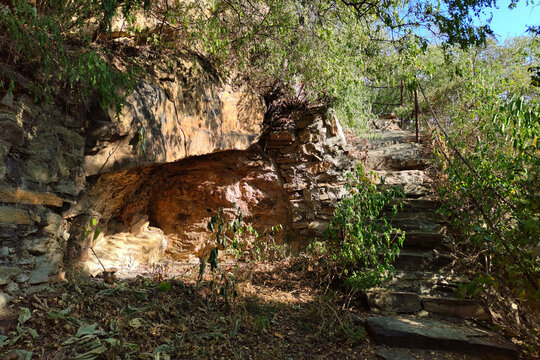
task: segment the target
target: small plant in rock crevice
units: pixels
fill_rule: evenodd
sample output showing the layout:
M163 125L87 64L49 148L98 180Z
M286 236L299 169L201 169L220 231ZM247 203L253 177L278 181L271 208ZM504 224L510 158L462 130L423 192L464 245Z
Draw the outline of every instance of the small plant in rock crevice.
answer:
M403 196L403 190L395 187L384 190L379 190L372 175L364 171L363 167L359 164L354 173L348 175L349 180L346 186L348 193L338 204L326 233L327 240L326 245L320 248L319 252L323 252L331 274L342 279L345 285L356 290L364 290L378 285L384 280L390 276L394 269L392 264L403 245L404 233L400 230L393 227L384 216L384 211L392 199ZM395 214L398 210L400 205L393 205L391 213Z

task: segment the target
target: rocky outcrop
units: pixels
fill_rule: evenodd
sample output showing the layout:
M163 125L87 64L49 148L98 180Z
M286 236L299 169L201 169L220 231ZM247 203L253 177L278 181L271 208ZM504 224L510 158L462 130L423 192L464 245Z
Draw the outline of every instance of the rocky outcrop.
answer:
M69 114L65 114L53 107L48 108L35 105L32 100L24 95L14 97L8 94L1 100L0 109L0 274L2 290L11 295L18 295L22 288L27 294L39 290L52 278L58 275L62 267L66 241L69 236L66 225L60 214L63 207L73 201L83 187L82 162L84 154L84 135L81 122Z
M55 105L37 105L26 95L15 89L15 94L1 94L0 103L0 271L2 299L24 293L30 293L43 288L52 280L62 277L66 262L74 262L73 254L85 252L92 243L91 235L86 235L84 229L93 219L99 220L101 215L80 197L89 176L128 169L142 169L151 165L172 162L187 157L229 150L247 149L261 137L265 108L263 100L248 89L233 89L222 82L205 62L197 57L179 54L177 58L165 64L157 60L149 60L144 72L140 72L134 93L128 96L127 104L117 119L114 114L88 104L89 108L76 114ZM145 230L116 238L117 243L128 242L141 244L141 262L147 262L163 253L164 243L149 225ZM67 243L77 245L70 248Z
M193 57L179 57L167 64L160 63L147 70L149 75L137 82L135 90L127 99L127 103L117 119L112 109L107 113L96 109L89 122L89 128L86 133L84 164L85 176L134 168L145 165L173 162L187 157L227 150L244 150L256 142L262 133L262 127L265 110L264 100L248 89L235 90L223 84L211 71L205 70L206 65L203 60Z
M67 114L54 107L37 106L21 94L4 98L0 114L0 264L1 290L9 296L38 290L68 269L78 269L81 261L88 272L95 273L104 267L132 267L150 265L163 256L182 261L196 260L208 239L206 227L209 219L222 207L227 215L239 208L245 220L260 232L280 224L284 230L275 235L277 242L289 242L296 251L316 237L321 237L344 190L345 172L351 167L344 137L338 122L322 107L314 107L293 113L269 124L263 133L264 102L248 89L233 90L218 79L201 59L182 56L167 64L155 61L141 77L118 119L111 113L92 107L85 117ZM94 237L95 221L100 225L100 235Z
M209 220L222 207L227 216L236 212L234 205L241 210L246 222L251 224L260 231L277 224L288 224L288 219L286 202L281 184L277 176L277 169L269 156L257 145L246 151L230 151L190 158L173 163L141 169L110 173L102 175L90 191L86 200L90 202L93 209L101 214L101 224L107 224L104 230L104 237L99 239L95 245L96 252L102 252L104 258L111 266L120 267L121 263L115 262L116 254L113 258L104 253L117 246L119 254L132 248L130 257L143 259L145 242L141 240L140 223L147 221L149 226L162 229L167 242L166 255L173 259L183 261L196 261L209 237L206 227ZM138 246L138 255L133 250L134 246ZM283 240L283 232L279 236ZM155 247L159 247L159 241Z
M259 143L244 151L230 151L190 158L167 164L105 174L101 175L87 195L83 208L90 208L99 213L102 224L122 224L123 230L118 230L118 226L108 227L93 247L107 262L107 266L118 267L125 265L112 251L116 246L119 254L131 250L130 260L142 262L147 257L146 242L138 233L136 224L147 219L149 226L162 229L167 243L166 255L173 259L183 261L197 261L209 237L206 227L209 219L222 207L226 215L231 215L240 209L246 223L251 225L260 233L274 225L281 225L284 230L276 234L276 242L289 242L296 251L315 237L321 237L332 215L334 207L343 193L344 174L351 164L346 154L346 144L338 123L322 107L296 112L269 128ZM82 256L91 272L99 270L95 259L91 256ZM161 243L155 242L154 248L157 252ZM139 251L135 254L134 243Z
M344 185L346 180L345 174L354 165L348 155L348 149L344 135L340 125L336 118L327 112L324 107L315 107L304 111L293 112L288 119L282 119L275 122L269 130L269 134L265 141L265 146L275 157L283 183L283 187L287 198L290 217L291 221L290 242L294 249L301 249L311 240L317 237L321 238L327 227L337 203L345 193Z

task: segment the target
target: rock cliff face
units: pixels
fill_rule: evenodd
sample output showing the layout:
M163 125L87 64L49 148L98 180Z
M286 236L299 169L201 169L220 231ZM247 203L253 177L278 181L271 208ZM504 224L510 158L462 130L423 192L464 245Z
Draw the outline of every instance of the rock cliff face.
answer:
M42 289L52 276L57 276L62 266L66 241L70 237L60 212L72 202L84 186L82 167L84 152L84 134L80 121L54 107L47 108L34 105L31 99L23 95L12 97L7 95L1 100L0 111L0 297L8 298L19 293L21 288L30 293Z
M22 292L31 293L44 287L51 280L61 276L67 262L75 260L72 256L76 251L69 250L68 243L77 243L80 248L86 248L93 235L85 236L84 229L94 219L99 220L102 216L91 207L84 208L80 193L87 185L87 176L138 168L145 165L167 163L191 156L213 153L217 151L246 149L260 138L265 108L263 100L248 89L234 90L220 81L202 60L195 57L181 56L166 65L155 61L147 67L145 74L138 80L135 92L128 97L128 103L119 118L98 108L92 108L86 115L68 113L61 107L37 105L24 93L1 94L0 109L0 297L4 299ZM153 249L159 231L142 225L140 231ZM161 247L160 251L147 255L147 261L163 253L164 243L157 241Z
M208 238L206 223L222 207L226 215L240 208L246 221L260 232L279 223L285 229L277 235L277 241L290 243L295 251L304 246L308 240L321 236L343 191L344 173L351 166L343 134L336 120L322 107L299 111L271 122L263 131L265 107L261 98L247 89L233 90L216 78L201 59L181 57L171 64L154 63L138 81L137 87L117 120L113 114L94 108L84 117L69 114L55 106L37 106L23 94L3 97L0 108L0 301L23 292L28 294L46 287L50 281L63 276L63 271L83 268L93 274L102 270L93 251L106 267L129 267L152 264L163 256L182 261L196 260ZM102 232L94 238L94 225L97 221Z
M225 85L210 71L205 70L206 64L198 58L179 58L167 64L156 63L149 71L150 75L138 81L134 91L127 99L127 104L116 121L114 112L106 113L98 110L94 113L86 133L85 155L83 167L86 176L113 171L133 168L144 165L172 162L186 157L206 154L231 149L244 150L257 141L262 132L262 126L265 108L263 99L247 89L236 91Z
M167 240L166 255L176 260L185 261L195 261L200 254L208 237L206 228L208 220L222 207L227 215L234 211L233 203L241 209L246 221L261 229L280 223L285 225L288 220L286 202L276 169L270 157L257 145L245 151L229 151L191 158L168 164L102 175L88 195L87 201L92 202L94 209L101 214L101 222L110 224L105 230L103 238L98 239L95 248L99 255L106 256L107 249L118 247L130 247L132 243L143 243L144 234L139 224L161 229ZM91 256L86 264L91 272L99 270L98 265ZM144 263L145 253L131 254L136 262ZM120 245L118 239L120 233L125 233L126 240ZM159 248L160 242L154 242L154 250ZM119 267L122 263L115 263L114 267Z

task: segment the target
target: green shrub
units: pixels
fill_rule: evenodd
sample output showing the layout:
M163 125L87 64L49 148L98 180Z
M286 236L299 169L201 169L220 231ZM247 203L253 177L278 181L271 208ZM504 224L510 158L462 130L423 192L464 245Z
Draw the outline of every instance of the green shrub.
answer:
M392 263L403 244L404 233L398 229L393 228L385 217L383 211L388 205L392 199L403 195L402 189L396 188L379 190L372 175L364 171L362 166L358 166L355 172L349 175L349 180L346 186L349 194L339 202L326 234L328 242L326 249L328 259L334 266L335 271L344 279L346 285L356 289L364 290L377 285L391 274L394 269ZM399 205L394 205L392 209L394 213L398 210Z
M35 101L43 101L51 103L59 98L68 104L85 103L88 107L95 101L104 109L113 108L118 116L125 102L126 97L133 89L136 81L132 70L121 71L107 61L108 51L90 43L90 38L82 32L84 21L93 15L100 14L95 1L70 2L62 0L42 1L39 12L26 1L15 0L11 8L0 8L0 31L5 32L11 44L2 50L6 52L8 66L13 67L16 73L17 68L34 70L28 74L30 84L23 84L33 96ZM20 83L20 78L14 78Z
M462 155L466 163L459 157L451 157L446 169L447 179L440 190L445 201L443 208L462 232L462 243L484 258L478 271L492 279L486 287L506 285L519 300L538 304L540 300L540 285L538 281L540 270L540 257L534 252L540 237L540 213L538 188L540 168L538 139L540 135L540 103L534 99L526 100L520 96L504 101L490 99L495 103L485 108L475 127L461 128L461 138L452 132L449 141ZM476 141L468 142L472 133Z

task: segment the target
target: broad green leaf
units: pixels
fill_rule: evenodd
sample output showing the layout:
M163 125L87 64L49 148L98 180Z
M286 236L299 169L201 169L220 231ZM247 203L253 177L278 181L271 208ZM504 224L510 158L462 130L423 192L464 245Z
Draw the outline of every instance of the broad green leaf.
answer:
M15 355L17 355L18 360L31 360L33 353L32 351L22 350L23 349L18 349L14 351Z
M96 328L100 326L96 323L88 325L81 325L78 330L76 334L76 337L82 337L86 335L104 335L104 332Z
M31 313L29 309L25 307L21 307L19 311L18 323L21 325L27 322L31 317Z

